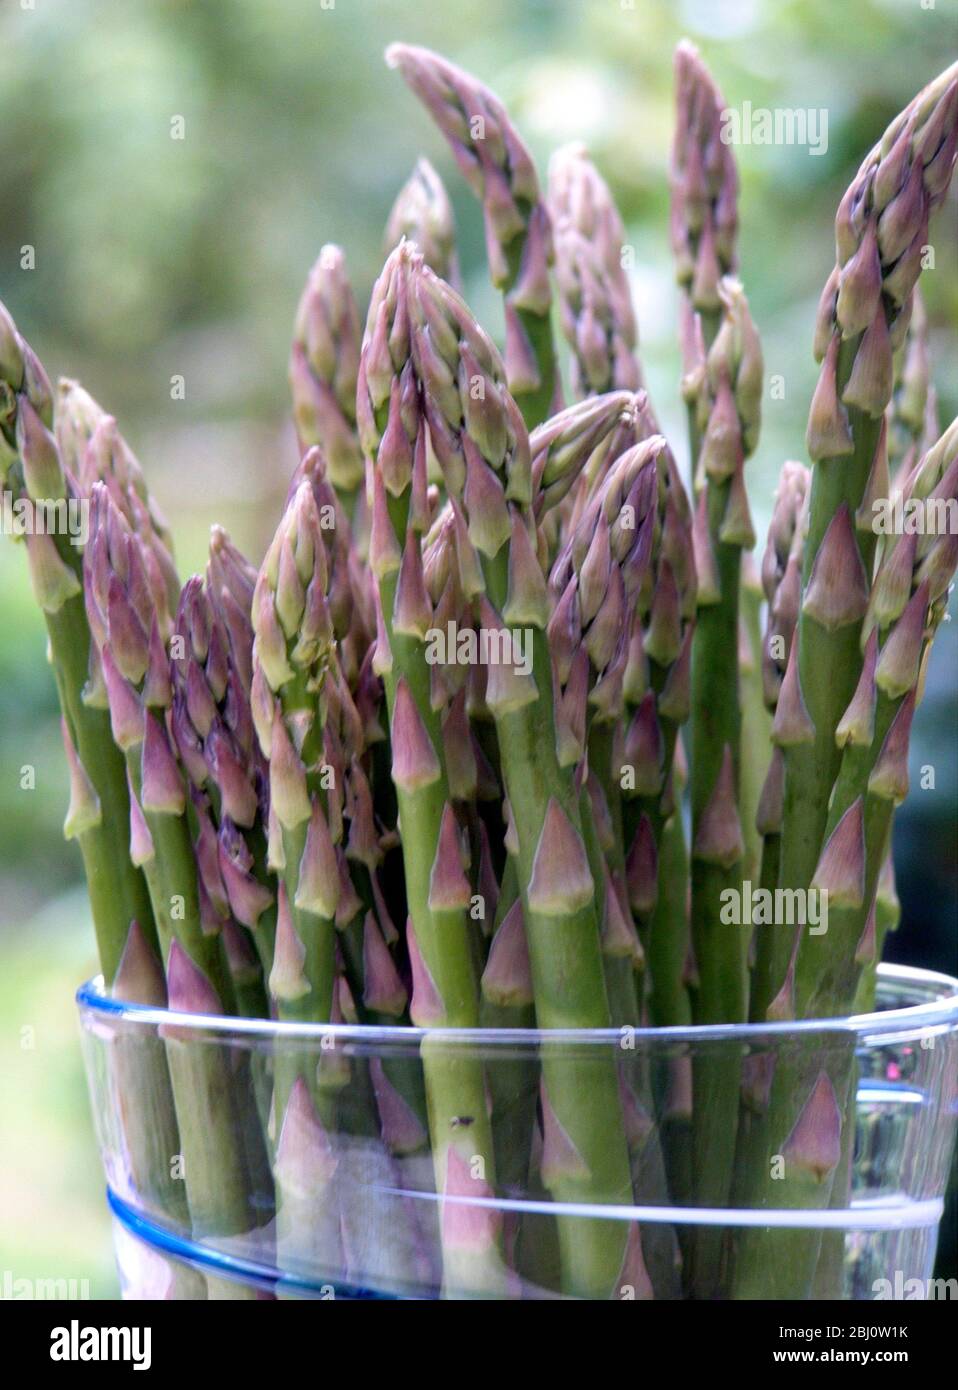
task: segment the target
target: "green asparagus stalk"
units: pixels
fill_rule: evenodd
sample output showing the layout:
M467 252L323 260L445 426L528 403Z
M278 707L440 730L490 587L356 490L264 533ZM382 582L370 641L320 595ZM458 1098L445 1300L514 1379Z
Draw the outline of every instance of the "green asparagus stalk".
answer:
M830 830L828 821L842 762L840 725L861 683L867 689L869 648L859 645L877 539L868 517L887 487L886 410L893 390L893 352L904 341L928 235L928 219L948 189L958 144L958 64L927 86L892 124L865 161L841 203L835 222L838 263L821 297L815 347L823 367L810 412L807 445L814 462L798 633L776 715L777 740L786 752L780 885L803 889L815 882L836 891L835 905L841 915L859 896L855 870L865 871L866 836L879 863L887 856L890 813L858 796ZM786 1193L775 1192L759 1165L753 1176L752 1204L828 1205L851 1119L853 1059L839 1055L816 1077L805 1067L778 1067L768 1096L763 1143L767 1152L788 1152L791 1164ZM736 1262L737 1295L752 1298L764 1283L760 1271L773 1267L781 1296L808 1296L821 1243L812 1234L754 1232L741 1241ZM787 1006L794 1000L795 978L816 951L808 932L800 934L780 989ZM828 963L830 982L848 978L847 958L839 951ZM839 864L847 882L842 890L835 877ZM907 713L897 728L900 736L907 730Z
M264 981L272 967L276 919L275 892L266 865L266 766L255 737L249 695L252 667L251 572L222 531L214 533L207 579L195 575L184 587L176 617L177 654L173 661L174 693L170 724L180 760L190 779L201 913L209 931L221 932L235 984L238 974L248 1005L255 1001L257 1013L267 1014Z
M335 919L340 890L330 807L343 795L325 758L325 681L335 639L327 601L327 555L319 512L309 483L303 480L286 511L260 572L253 601L256 718L260 739L269 761L271 833L271 865L281 878L277 935L270 985L281 1018L326 1023L332 1018L335 971Z
M480 1022L486 1028L530 1028L535 1026L534 993L520 890L514 833L507 833L504 845L506 856L500 883L488 884L481 855L475 886L482 895L486 914L494 913L489 951L482 968ZM521 1195L535 1189L546 1199L546 1189L531 1188L539 1181L532 1154L540 1081L540 1067L527 1053L512 1060L498 1059L488 1076L498 1183L505 1192ZM427 590L436 608L435 621L440 628L451 614L462 629L473 627L470 606L462 591L456 535L457 514L447 505L428 538L424 567ZM468 726L469 714L478 719L480 711L475 695L470 705L464 684L466 668L449 667L443 674L453 700L442 729L453 798L464 803L475 799L480 789L479 759ZM532 1238L526 1218L521 1222L522 1248L518 1247L517 1220L507 1213L502 1234L508 1258L524 1279L538 1286L558 1283L559 1273L540 1257L545 1246L556 1255L553 1224L545 1217L536 1219L537 1235ZM570 421L543 445L542 468L550 450L564 447L572 456L581 441L603 427L597 419ZM481 717L491 721L491 714L483 703Z
M190 1229L190 1214L184 1181L174 1175L174 1158L182 1152L164 1043L149 1030L132 1030L112 1040L110 1073L118 1095L135 1096L137 1102L123 1108L124 1150L134 1191L152 1216L183 1231ZM112 984L114 996L126 1002L164 1009L168 1006L167 984L159 956L136 920L130 926L126 944ZM185 1265L170 1266L169 1298L204 1300L208 1291L205 1279Z
M781 470L762 565L762 587L767 603L766 625L762 643L761 687L768 714L775 716L792 649L799 609L801 572L810 472L800 463L786 461ZM787 1016L788 1004L780 994L780 984L795 949L795 934L774 916L754 925L750 953L749 1019L755 1024ZM742 1094L736 1160L735 1200L747 1201L748 1180L756 1164L765 1164L763 1114L768 1092L770 1057L760 1051L746 1056L742 1070ZM783 749L773 744L770 762L755 813L755 827L761 838L760 890L775 894L779 876L784 769Z
M665 1025L677 1022L673 1009L683 1013L685 949L674 933L670 908L658 915L658 855L664 824L676 811L672 771L679 729L689 715L691 658L697 586L691 542L691 510L670 449L666 447L659 453L655 518L650 565L633 619L623 686L630 721L624 731L622 754L615 763L617 785L609 794L623 800L623 842L628 858L628 880L631 903L641 922L641 933L648 952L651 981L649 1004L653 1021Z
M587 836L591 826L600 846L598 872L593 862L593 876L602 890L602 942L613 1023L637 1025L639 1015L632 972L644 962L627 889L621 801L616 794L624 779L613 752L616 726L621 727L625 707L624 680L629 653L628 637L638 607L640 590L649 583L658 488L657 462L666 442L658 435L618 458L552 568L549 581L557 600L547 631L555 675L560 766L575 766L586 756L596 779L584 789L592 802L583 820Z
M482 941L474 933L481 991L479 1018L481 1028L526 1029L536 1027L531 975L514 855L506 844L505 865L497 871L489 830L501 842L503 827L490 806L477 807L482 779L479 767L485 756L471 720L466 667L435 668L451 700L443 721L443 743L451 795L465 818L479 810L474 838L478 840L478 852L472 850L474 902L481 906ZM512 1057L499 1057L486 1076L498 1187L507 1197L521 1197L529 1193L534 1129L536 1125L540 1072L537 1060L526 1048ZM448 505L430 532L424 556L424 578L439 630L451 619L461 632L472 628L471 608L462 591L456 537L456 517ZM509 1266L527 1280L536 1274L521 1268L517 1239L522 1222L517 1214L505 1213L503 1224L503 1247ZM488 712L484 708L482 734L490 746ZM472 718L479 718L478 704L472 700Z
M373 292L360 367L359 415L371 494L370 566L376 579L379 628L374 665L384 681L390 720L393 778L398 803L408 907L407 938L413 974L411 1017L422 1028L476 1027L479 1016L478 976L467 912L471 893L461 865L461 846L443 747L442 715L446 699L426 658L426 637L435 619L423 578L421 535L429 523L426 474L426 426L437 454L444 446L434 394L426 389L426 373L440 373L439 322L431 329L414 321L410 281L422 258L405 241L391 254ZM499 1214L468 1205L461 1199L491 1196L496 1180L481 1064L428 1036L422 1046L437 1189L443 1196L441 1224L446 1292L468 1289L493 1296L504 1288Z
M126 756L130 800L129 853L132 861L144 869L165 960L175 939L226 1008L231 1006L232 990L220 937L207 932L201 916L198 878L188 822L186 788L167 725L173 699L169 657L161 634L172 627L165 593L143 556L146 548L111 499L106 483L95 483L91 498L91 533L84 559L86 612L96 646L108 701L113 739Z
M747 934L722 920L726 893L740 891L745 851L739 808L741 725L738 663L741 554L755 544L744 480L744 463L757 441L762 368L761 349L740 284L727 278L717 286L723 313L712 345L683 384L690 404L698 496L693 536L698 584L698 611L692 653L691 795L692 815L692 939L700 978L693 999L693 1015L699 1023L742 1022L747 1016ZM737 1113L737 1060L700 1059L693 1071L697 1164L696 1197L703 1205L720 1206L727 1200L734 1156L734 1120ZM713 1296L718 1274L718 1233L709 1229L696 1242L692 1282L698 1296Z
M854 531L851 523L867 498L878 493L885 465L882 421L893 387L893 352L907 328L928 234L928 219L944 197L951 179L958 136L958 68L956 64L928 85L894 121L866 159L841 202L836 219L837 264L822 295L814 348L822 369L810 412L806 446L814 463L797 644L796 693L802 719L784 743L786 768L781 874L783 887L807 888L815 871L825 832L830 797L841 755L834 734L862 673L860 634L876 540L874 531Z
M651 943L662 942L667 949L659 952L658 980L653 980L653 1022L662 1026L688 1027L693 1023L688 985L691 944L690 931L689 858L681 807L681 792L685 781L683 744L677 738L672 773L674 810L663 826L659 843L657 894L650 926ZM666 1090L662 1102L661 1134L670 1194L676 1205L688 1205L692 1199L692 1159L694 1144L692 1129L692 1080L691 1057L679 1055L669 1060ZM679 1232L684 1247L687 1243L686 1233Z
M344 537L335 524L344 520L321 468L314 477L315 450L300 475L258 576L252 602L253 644L252 714L269 772L269 865L278 878L276 935L268 984L277 1016L286 1021L321 1024L338 1021L335 926L345 886L336 849L343 833L341 772L328 757L329 675L337 660L332 609L348 578L344 572ZM344 1217L335 1174L345 1156L335 1138L338 1091L349 1080L348 1063L333 1050L317 1053L313 1045L295 1040L278 1048L274 1061L273 1127L275 1136L274 1169L278 1202L277 1234L284 1267L342 1268L341 1223ZM325 485L331 511L321 502Z
M190 835L185 779L175 754L168 723L174 694L169 658L161 633L172 626L162 576L143 559L148 546L132 531L104 482L96 482L91 495L91 532L84 558L84 587L87 613L107 694L114 742L125 753L130 800L129 857L144 870L166 966L169 1006L173 1012L220 1015L233 1008L234 989L221 936L202 915L197 867ZM259 1142L247 1123L252 1117L223 1044L198 1049L192 1030L185 1034L172 1023L163 1032L186 1174L186 1190L193 1233L214 1238L247 1231L256 1221L251 1203ZM251 1298L249 1289L227 1280L209 1279L210 1298Z
M534 985L537 1022L542 1028L606 1026L609 1020L593 881L583 840L574 770L560 763L560 723L553 701L551 660L545 634L549 606L546 582L535 551L530 450L521 417L506 388L503 362L462 301L413 256L409 256L410 332L420 367L424 412L452 501L461 510L460 563L468 573L481 629L497 642L506 659L487 668L486 702L493 713L513 831ZM614 1066L598 1059L580 1067L548 1049L543 1056L545 1148L542 1177L558 1200L618 1201L629 1189L629 1173ZM610 1222L559 1220L565 1288L591 1296L609 1297L617 1287L627 1257L634 1258L638 1233L629 1239ZM508 657L519 628L532 649L527 673Z
M692 925L700 976L695 1013L700 1022L741 1020L744 1016L744 958L739 941L719 924L720 895L726 887L737 887L744 847L737 803L740 769L741 716L737 668L741 553L755 544L742 468L758 439L762 369L761 349L740 284L729 276L736 263L737 174L730 146L722 138L724 99L694 47L683 41L675 54L676 122L671 171L671 231L677 278L687 295L682 307L684 375L682 391L689 408L696 509L693 537L698 584L698 614L693 649L692 700Z
M912 717L920 692L920 675L935 631L942 620L958 558L958 537L937 522L958 504L958 421L954 421L919 465L909 497L923 507L932 529L898 535L878 568L870 592L864 626L864 664L857 689L836 730L836 743L842 748L841 765L830 802L825 840L811 885L829 898L828 948L822 950L823 937L810 935L801 942L794 974L794 1008L800 1016L827 1016L845 1011L853 1005L862 967L873 962L877 954L876 898L879 876L888 855L893 808L904 799L908 788L908 744Z
M761 380L761 352L741 286L727 279L720 284L724 312L720 329L694 377L687 374L684 385L697 441L697 504L693 538L698 579L698 615L693 646L692 704L693 920L704 947L711 924L717 921L720 891L735 880L744 848L735 800L741 724L737 673L739 589L742 551L755 542L744 484L744 461L756 446ZM722 982L703 979L699 1006L702 1018L716 1021ZM724 980L732 1016L739 1013L743 975L734 965Z
M801 463L787 461L781 470L762 566L762 584L768 608L762 651L762 686L765 705L775 715L792 648L799 614L801 575L810 473ZM749 1016L754 1023L778 1016L777 1007L768 1013L776 998L795 943L781 925L773 922L756 926L754 934ZM781 747L775 746L756 812L756 825L762 836L761 888L774 892L778 885L781 850L781 824L785 759Z
M582 506L569 541L553 568L552 582L566 585L549 627L553 650L574 650L562 628L581 608L569 568L599 565L595 574L585 571L588 595L601 583L601 550L610 524L615 523L617 536L641 540L641 553L624 552L625 603L622 630L615 634L615 658L608 673L598 673L590 692L589 766L598 777L615 833L616 871L626 878L625 850L630 850L628 874L632 905L645 921L655 904L655 837L670 812L662 795L668 782L677 726L687 711L688 658L691 635L686 622L695 604L688 532L689 508L671 454L661 436L654 435L624 452L594 480L592 497ZM637 514L634 491L640 473L647 485L642 500L647 512ZM619 734L625 708L635 711L621 748ZM655 460L655 470L641 473L648 461Z
M99 657L78 591L49 633L64 713L63 732L71 776L71 809L67 822L79 830L88 871L91 900L104 979L118 998L165 1008L169 999L156 949L154 916L143 875L129 856L130 808L122 755L112 740ZM56 441L35 425L24 459L28 478L41 458L48 483L61 469L62 495L88 507L87 494L99 479L127 518L140 529L153 583L165 600L174 599L178 586L166 529L135 460L110 418L75 382L60 383ZM128 1089L140 1102L124 1115L124 1143L136 1189L159 1218L186 1226L191 1218L183 1183L173 1177L173 1158L189 1146L190 1124L178 1135L170 1073L162 1045L132 1036L117 1039L112 1056L113 1076L121 1094ZM208 1285L184 1266L172 1276L171 1297L206 1298ZM75 573L83 576L80 548L69 557ZM37 573L53 574L52 557L47 557ZM220 1295L217 1281L209 1281L210 1297Z
M77 841L83 858L101 966L108 987L114 980L132 922L137 921L149 945L156 942L153 916L142 873L128 858L129 809L122 755L111 739L109 717L98 695L95 648L91 644L82 595L82 547L73 544L67 525L56 524L51 534L38 528L24 537L34 591L45 618L63 719L62 728L70 772L71 796L63 833ZM0 426L5 446L14 451L0 469L5 487L25 503L56 508L68 522L71 506L79 520L85 503L76 480L67 473L52 433L52 397L46 374L34 353L18 333L6 309L0 303Z
M579 760L586 752L589 777L581 795L583 834L600 905L601 939L611 1018L616 1027L635 1027L644 1021L641 986L644 958L632 912L650 914L649 889L655 898L657 843L647 815L641 816L627 863L621 788L636 769L616 743L626 707L624 682L635 647L628 637L646 621L649 645L662 669L662 719L680 719L688 704L686 660L684 694L681 662L682 598L663 550L671 548L679 505L669 489L679 481L663 437L655 435L622 454L609 469L549 575L557 600L548 631L560 704L560 747L563 760ZM650 1119L652 1092L644 1066L621 1066L620 1076L626 1135L633 1169L635 1200L641 1204L664 1203L667 1191L661 1146ZM675 1287L676 1244L673 1233L664 1226L641 1226L634 1256L642 1259L656 1296L671 1297ZM674 733L668 751L669 776ZM670 516L667 536L662 514ZM650 589L662 596L650 601ZM682 573L683 588L691 575Z
M180 1132L181 1152L192 1230L195 1237L214 1241L236 1234L243 1234L256 1224L253 1174L249 1165L252 1148L259 1135L251 1136L247 1127L255 1113L243 1093L249 1077L241 1070L237 1078L228 1044L214 1036L204 1046L194 1025L184 1030L171 1021L161 1027ZM175 937L169 947L166 964L168 1007L175 1014L191 1014L215 1017L224 1014L219 994ZM255 1291L242 1283L210 1276L207 1281L209 1299L247 1301L255 1299Z
M270 857L281 876L279 921L271 984L279 1016L314 1023L340 1021L336 960L339 948L356 991L355 1002L366 1022L393 1023L404 1018L407 995L388 948L386 932L395 933L375 883L381 852L368 783L362 767L364 728L339 660L362 660L363 618L360 604L353 604L348 534L317 450L307 456L256 589L256 721L270 757L273 822ZM284 1135L332 1158L335 1168L317 1175L314 1202L338 1212L346 1268L360 1280L411 1282L410 1261L417 1257L416 1223L387 1194L396 1183L392 1153L405 1159L423 1146L425 1136L422 1088L417 1071L402 1059L386 1060L373 1075L362 1057L351 1062L339 1049L324 1049L322 1055L295 1045L276 1062L274 1109ZM288 1148L277 1147L275 1173L284 1210L280 1236L297 1259L296 1218L326 1242L325 1260L335 1260L339 1234L320 1211L310 1212L300 1180L288 1171ZM290 756L300 759L310 810L302 825L291 825Z
M740 757L740 812L745 850L742 870L744 881L758 882L761 868L762 836L757 827L756 821L762 790L769 769L771 718L764 701L762 679L762 638L761 615L763 592L760 578L749 551L743 551L740 592L739 650L738 654L742 717Z
M761 350L740 285L729 277L736 263L737 174L731 148L720 138L724 99L695 49L683 42L675 58L677 123L673 148L671 228L677 278L687 296L682 307L684 375L683 392L689 407L696 509L693 537L698 586L698 611L692 657L691 799L692 805L692 941L699 972L692 1006L696 1022L736 1022L747 1017L746 938L721 922L722 894L740 889L745 849L738 802L741 782L741 713L738 669L741 554L755 545L742 467L757 440L762 371ZM722 1205L728 1198L734 1159L738 1080L737 1059L700 1059L693 1069L694 1199L704 1205ZM716 1231L697 1232L692 1243L689 1283L695 1297L713 1297L719 1285L720 1240Z
M509 387L529 430L547 418L557 395L557 377L550 320L551 296L549 273L553 253L551 225L531 156L498 98L475 78L426 48L396 43L386 51L387 63L398 70L429 111L449 143L460 170L483 207L487 256L493 284L502 291L505 301L505 360Z

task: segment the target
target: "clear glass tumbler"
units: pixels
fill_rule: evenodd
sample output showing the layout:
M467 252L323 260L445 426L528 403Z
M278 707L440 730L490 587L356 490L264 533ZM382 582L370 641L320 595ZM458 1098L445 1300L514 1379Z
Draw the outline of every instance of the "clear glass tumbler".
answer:
M927 972L883 965L876 1013L845 1019L728 1027L567 1033L317 1026L177 1014L113 1000L94 979L78 991L84 1050L124 1296L135 1298L734 1298L867 1299L934 1296L931 1279L958 1113L958 981ZM631 1185L627 1192L597 1194L581 1173L583 1200L576 1200L575 1154L560 1196L550 1167L563 1144L540 1088L543 1063L586 1095L601 1090L614 1070L621 1100L617 1131L628 1146ZM843 1141L811 1184L775 1183L776 1159L786 1168L790 1154L770 1152L766 1105L774 1079L824 1074L845 1079ZM705 1078L733 1077L729 1119L734 1159L721 1203L702 1203L700 1181L711 1160L697 1145L692 1103ZM461 1179L470 1162L470 1128L478 1122L465 1100L449 1134L430 1133L430 1078L442 1074L447 1088L459 1076L483 1079L496 1173ZM604 1287L590 1264L591 1252L621 1249L621 1262Z

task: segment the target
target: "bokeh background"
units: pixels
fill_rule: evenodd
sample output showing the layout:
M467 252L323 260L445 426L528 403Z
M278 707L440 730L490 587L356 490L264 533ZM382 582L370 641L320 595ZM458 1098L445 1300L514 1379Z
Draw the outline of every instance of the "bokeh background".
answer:
M201 565L210 524L218 519L258 561L274 524L295 459L284 371L292 316L307 269L325 240L342 243L362 303L380 266L382 229L393 197L422 150L445 176L457 211L466 296L494 333L501 320L484 268L480 217L439 136L381 54L392 38L431 44L493 85L506 102L544 171L552 148L582 137L617 194L635 253L634 285L646 370L657 407L681 454L676 309L667 241L667 165L672 116L671 50L683 34L700 44L731 106L824 108L828 114L828 152L815 158L803 146L740 147L742 274L764 341L767 371L785 378L784 400L766 401L762 443L751 473L761 535L782 459L803 456L804 419L816 375L810 348L814 306L834 257L831 226L837 201L861 159L892 116L958 49L955 0L706 0L209 0L5 0L0 11L0 294L53 375L76 375L119 420L173 525L183 574ZM96 967L77 854L59 838L66 793L53 687L20 549L0 537L0 1274L88 1279L93 1297L114 1297L116 1286L74 1021L73 987ZM954 625L941 632L914 738L914 766L934 764L935 789L915 792L896 822L896 857L905 918L891 950L898 959L955 970L958 645ZM958 283L954 197L933 228L938 264L924 278L943 419L958 407ZM20 790L23 765L36 767L36 789ZM171 376L185 377L185 400L171 400ZM23 247L34 247L34 269L22 269ZM173 118L182 117L185 139L170 138Z

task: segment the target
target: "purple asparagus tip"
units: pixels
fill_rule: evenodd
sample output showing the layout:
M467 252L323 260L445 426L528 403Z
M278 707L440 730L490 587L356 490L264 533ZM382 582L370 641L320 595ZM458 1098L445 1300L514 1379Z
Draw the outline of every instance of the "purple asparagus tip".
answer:
M167 991L161 962L147 940L139 923L134 919L131 923L112 987L113 997L119 1000L162 1008L167 1005Z
M808 1174L817 1182L822 1182L838 1164L841 1154L842 1117L833 1085L826 1073L821 1071L781 1151L788 1168L794 1166Z
M369 1065L371 1078L381 1125L383 1140L390 1152L399 1155L411 1154L422 1150L428 1144L428 1135L421 1121L396 1088L387 1077L383 1061L379 1058L372 1058Z
M734 765L730 746L726 745L718 775L711 794L702 812L696 833L693 851L695 858L729 868L744 855L744 845L736 798Z
M498 1243L502 1217L493 1201L495 1193L481 1172L481 1159L462 1155L454 1144L449 1144L446 1150L446 1167L441 1214L443 1245L476 1252L492 1250Z
M504 917L493 938L488 958L482 977L483 996L492 1003L505 1007L522 1007L530 1005L533 999L533 985L521 901L517 899Z
M338 1162L330 1137L323 1126L304 1078L299 1075L293 1084L282 1121L276 1153L275 1172L282 1189L289 1195L304 1200L316 1200L332 1179Z
M825 843L812 880L812 887L827 894L829 906L855 908L860 907L864 897L866 861L863 800L860 796L844 813Z
M367 912L364 920L363 935L363 959L364 979L363 1002L370 1011L398 1018L404 1013L407 1002L407 992L401 980L390 952L372 912Z
M549 916L563 916L575 913L593 900L594 886L582 838L554 797L550 798L535 853L527 898L530 910Z
M555 1113L543 1079L540 1088L540 1097L543 1132L543 1144L540 1170L543 1181L547 1187L562 1186L570 1180L584 1182L590 1177L590 1170L579 1150Z
M213 986L178 941L174 939L171 945L167 962L167 981L169 1008L174 1012L220 1016L225 1012Z

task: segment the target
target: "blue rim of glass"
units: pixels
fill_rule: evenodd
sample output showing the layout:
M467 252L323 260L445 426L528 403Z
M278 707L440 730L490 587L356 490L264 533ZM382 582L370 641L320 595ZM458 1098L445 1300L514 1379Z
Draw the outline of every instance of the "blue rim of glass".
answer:
M121 1198L110 1186L106 1186L107 1205L116 1219L131 1235L165 1256L188 1264L201 1272L244 1284L252 1284L266 1291L327 1295L336 1301L393 1301L401 1295L348 1284L337 1278L317 1279L279 1270L267 1263L232 1254L179 1235L153 1220ZM402 1294L404 1300L412 1295Z
M114 999L105 993L102 976L93 977L78 989L76 998L79 1009L118 1022L192 1030L208 1039L212 1033L231 1038L285 1038L367 1045L378 1043L408 1047L426 1042L449 1042L494 1048L553 1044L622 1045L625 1034L630 1040L664 1043L698 1043L708 1041L737 1041L811 1034L853 1035L870 1039L925 1034L929 1030L948 1031L958 1026L958 980L940 973L896 964L883 964L878 967L878 994L903 993L924 996L923 1002L842 1018L816 1018L796 1021L680 1027L575 1030L436 1028L343 1024L311 1024L223 1015L190 1014Z

